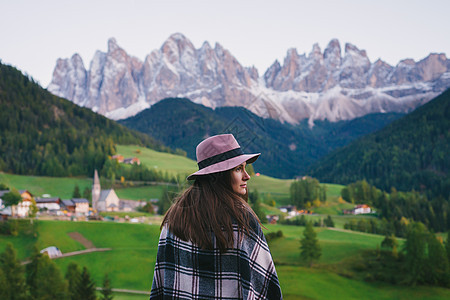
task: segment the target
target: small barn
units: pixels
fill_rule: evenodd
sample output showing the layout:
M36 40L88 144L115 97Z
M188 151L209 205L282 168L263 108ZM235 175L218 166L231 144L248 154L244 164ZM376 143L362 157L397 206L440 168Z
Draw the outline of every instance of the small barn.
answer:
M40 251L40 253L45 254L46 254L51 258L59 257L62 256L62 253L59 248L58 248L54 246L50 246Z

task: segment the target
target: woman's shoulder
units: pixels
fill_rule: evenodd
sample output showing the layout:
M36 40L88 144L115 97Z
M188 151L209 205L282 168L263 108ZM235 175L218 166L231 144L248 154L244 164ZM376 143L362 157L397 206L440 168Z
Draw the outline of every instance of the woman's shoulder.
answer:
M256 232L262 232L261 225L260 227L260 222L256 216L252 212L248 212L249 226L250 224L251 229Z

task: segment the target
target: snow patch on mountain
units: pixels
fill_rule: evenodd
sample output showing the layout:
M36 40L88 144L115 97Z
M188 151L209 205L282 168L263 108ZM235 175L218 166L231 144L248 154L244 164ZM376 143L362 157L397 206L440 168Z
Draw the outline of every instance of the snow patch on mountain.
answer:
M185 97L194 102L213 108L224 106L242 106L260 116L294 124L306 119L312 127L315 120L328 120L332 122L351 119L375 112L408 112L430 100L450 87L450 60L443 54L432 54L417 63L411 59L402 60L394 67L379 59L371 64L366 52L349 43L345 44L345 49L343 57L338 39L331 40L323 52L316 43L308 54L299 54L295 48L289 49L282 65L277 60L260 77L255 67L243 67L232 54L217 42L213 49L207 41L197 50L183 34L177 33L170 36L159 49L154 50L142 61L126 53L114 38L108 39L108 52L97 51L87 71L80 56L76 54L69 59L58 59L48 91L68 99L79 105L84 106L115 120L129 117L167 97Z

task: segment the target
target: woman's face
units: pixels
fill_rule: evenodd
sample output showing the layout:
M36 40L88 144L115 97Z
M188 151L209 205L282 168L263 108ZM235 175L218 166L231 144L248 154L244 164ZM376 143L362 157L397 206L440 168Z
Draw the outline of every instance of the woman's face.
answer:
M245 171L246 162L245 162L231 170L231 182L232 190L237 193L241 195L245 195L247 191L247 182L250 178L249 174Z

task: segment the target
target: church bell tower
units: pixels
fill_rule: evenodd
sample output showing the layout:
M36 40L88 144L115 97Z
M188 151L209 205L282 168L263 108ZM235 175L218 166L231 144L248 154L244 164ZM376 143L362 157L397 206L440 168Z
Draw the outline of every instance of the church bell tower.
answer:
M94 210L98 211L98 209L97 204L100 197L101 190L100 181L99 179L97 170L95 170L94 177L94 179L92 189L92 206Z

